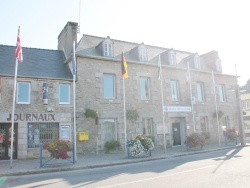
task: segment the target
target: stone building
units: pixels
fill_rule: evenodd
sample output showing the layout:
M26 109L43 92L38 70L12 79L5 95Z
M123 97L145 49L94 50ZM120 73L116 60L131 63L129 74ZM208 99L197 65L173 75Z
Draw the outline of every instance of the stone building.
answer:
M241 96L242 108L245 113L243 117L244 121L244 127L246 135L247 136L249 137L250 135L250 78L245 85L241 88Z
M228 90L237 84L237 78L232 75L222 74L221 62L217 52L213 51L203 54L182 51L170 48L159 47L140 43L135 43L113 39L109 36L104 38L84 34L76 45L76 60L77 64L76 87L76 113L77 153L95 152L102 151L107 141L117 140L124 150L126 140L133 138L139 134L144 134L152 137L156 147L171 147L184 145L186 136L193 132L206 133L210 135L208 142L224 142L223 129L227 128L238 127L238 109L235 94ZM22 84L17 88L17 93L22 91L29 92L29 100L19 104L19 93L17 99L15 115L16 131L16 157L20 158L35 157L38 153L38 143L47 142L55 137L63 138L62 133L67 133L65 137L73 141L73 89L71 67L72 42L77 40L77 23L68 22L63 29L58 38L58 50L23 48L24 62L19 64L18 77L18 84ZM10 123L10 117L12 106L12 101L14 66L14 55L15 47L0 45L0 74L1 78L0 119L0 130L6 137ZM123 80L121 73L121 57L123 51L126 59L128 72L128 78ZM97 124L94 119L88 118L84 115L87 109L98 112L99 120ZM48 104L43 104L43 83L48 83ZM129 112L138 112L138 117L133 121L123 116ZM51 124L55 127L50 135L47 131L43 138L42 131ZM6 146L2 145L3 156L7 157ZM160 66L162 74L159 80L159 70ZM219 115L217 120L216 111ZM3 143L9 141L5 139Z

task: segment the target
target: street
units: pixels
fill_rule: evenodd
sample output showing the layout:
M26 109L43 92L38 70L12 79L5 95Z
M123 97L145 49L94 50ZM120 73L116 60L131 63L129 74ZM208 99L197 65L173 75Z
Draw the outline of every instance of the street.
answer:
M80 170L49 173L29 175L13 176L5 177L5 187L18 187L22 188L29 187L99 187L105 188L114 187L127 187L131 188L140 187L179 187L187 188L216 187L223 187L227 188L234 187L240 188L249 187L250 182L250 147L246 147L242 148L230 149L192 155L152 161L122 165Z

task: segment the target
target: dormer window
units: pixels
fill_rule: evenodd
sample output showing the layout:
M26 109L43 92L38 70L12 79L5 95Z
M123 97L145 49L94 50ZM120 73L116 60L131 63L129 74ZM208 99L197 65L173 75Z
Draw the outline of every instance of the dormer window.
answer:
M194 58L194 67L197 69L201 69L200 60L200 59L198 55L195 55Z
M216 61L216 71L221 72L222 72L221 62L218 58Z
M142 61L147 61L147 56L146 49L144 48L139 48L139 60Z
M175 65L176 63L176 56L174 51L170 51L169 54L169 64L171 65Z
M104 56L109 57L113 57L113 47L112 43L104 43Z

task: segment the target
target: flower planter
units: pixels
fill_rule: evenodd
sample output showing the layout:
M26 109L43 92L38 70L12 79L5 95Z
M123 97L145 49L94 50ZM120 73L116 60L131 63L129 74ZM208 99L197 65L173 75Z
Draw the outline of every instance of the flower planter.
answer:
M50 157L57 159L66 159L71 157L69 156L68 153L69 152L73 153L70 151L72 151L72 147L70 143L70 142L62 140L54 140L54 141L48 144L44 144L43 149L45 149L50 153Z
M128 158L134 157L145 156L151 156L151 151L154 147L154 145L151 138L148 137L144 135L138 135L135 139L129 140L127 146L128 144L128 149L127 147L128 153Z

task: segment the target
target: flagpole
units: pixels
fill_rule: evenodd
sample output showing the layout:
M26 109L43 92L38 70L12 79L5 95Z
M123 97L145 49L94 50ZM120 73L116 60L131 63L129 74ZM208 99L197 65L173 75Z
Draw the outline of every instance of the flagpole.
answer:
M74 160L76 163L77 159L77 154L76 150L77 152L76 143L76 103L75 105L76 99L75 101L76 97L75 86L76 68L75 53L75 40L73 43L73 51L72 64L74 63L74 65L71 65L74 67L74 70L72 70L73 72L73 96L74 94L73 99L74 97L73 102L73 107L74 105L73 109L74 129L74 155L75 159Z
M190 75L189 62L187 62L188 68L189 85L190 95L191 106L192 110L192 115L193 127L194 133L195 131L195 124L194 113L193 98L191 84L191 79Z
M123 102L124 106L123 104L124 108L124 133L125 137L124 135L125 139L125 143L124 141L125 149L125 156L127 152L127 140L126 125L126 113L125 98L125 80L123 76L123 100L124 98Z
M159 54L158 60L160 71L159 69L160 73L159 71L159 77L161 85L161 95L162 111L162 116L163 126L164 136L163 134L164 138L164 151L166 154L166 135L165 124L164 109L164 104L163 95L163 91L162 76L162 72L161 59Z
M219 145L221 145L220 134L220 130L218 117L218 113L217 100L215 89L215 85L214 74L212 70L212 75L213 89L215 103L216 117L217 127L218 135L218 139Z
M12 168L13 154L13 144L14 128L14 119L15 107L16 91L17 75L18 64L18 60L16 57L15 71L14 84L13 95L13 99L12 114L12 118L11 133L11 145L10 160L10 168Z

